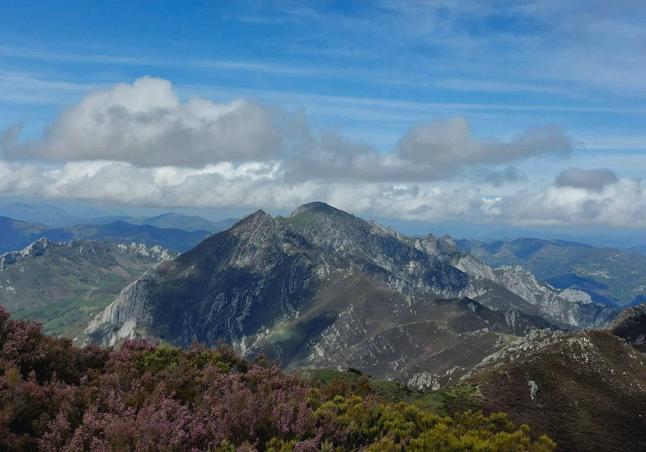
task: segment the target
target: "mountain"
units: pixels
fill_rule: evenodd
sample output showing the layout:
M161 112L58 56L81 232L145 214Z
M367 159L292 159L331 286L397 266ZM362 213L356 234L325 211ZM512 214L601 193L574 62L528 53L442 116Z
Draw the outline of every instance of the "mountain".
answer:
M217 221L211 221L196 215L185 215L174 213L167 213L162 215L134 220L125 220L134 224L140 224L154 226L160 228L180 229L187 231L207 231L211 233L218 232L227 229L239 220L233 218Z
M99 225L80 225L62 230L64 232L69 232L74 239L99 240L117 242L129 242L142 243L149 246L159 245L170 250L182 252L191 248L209 235L207 231L187 231L176 229L164 228L160 228L148 225L134 225L121 220L116 222ZM46 233L46 236L59 231L55 229Z
M61 226L73 224L79 220L79 217L70 214L63 208L42 202L25 202L6 199L0 196L0 212L2 212L2 216L19 219L26 222L35 223L42 223L52 225Z
M611 306L617 305L624 306L646 302L646 256L638 253L610 248L600 248L569 241L524 238L511 241L500 241L486 242L463 240L457 242L458 247L493 266L521 266L534 274L540 279L559 289L574 289L583 291L590 295L591 300Z
M506 412L514 422L525 423L538 430L546 433L555 440L560 450L602 451L633 451L646 450L646 355L636 350L610 331L561 332L535 331L526 337L518 339L487 358L462 381L462 394L469 394L466 405L489 412Z
M10 311L13 316L42 322L45 331L51 334L73 336L81 332L91 317L108 305L128 283L141 276L158 262L171 256L166 250L158 246L148 247L142 244L120 244L89 241L55 242L41 238L20 251L10 252L0 255L0 304Z
M507 266L492 268L480 261L470 254L459 250L455 241L447 236L440 238L429 235L417 240L416 246L421 246L428 252L435 255L471 276L471 289L468 295L493 309L503 310L511 306L525 313L543 317L558 325L568 328L593 327L608 323L617 313L616 309L593 302L587 293L573 289L556 290L551 286L538 280L533 274L518 266L513 267ZM506 291L501 292L499 287L504 287Z
M289 368L304 366L346 366L369 370L377 376L405 380L425 369L424 380L448 381L452 368L468 368L507 343L510 337L521 336L536 328L577 327L600 324L612 318L615 312L603 306L565 298L548 286L542 285L530 274L506 276L456 248L449 238L410 238L322 203L310 203L296 209L288 218L273 218L261 210L247 217L228 230L213 235L189 251L159 265L126 288L113 303L92 321L86 332L89 340L110 345L130 336L153 336L184 347L195 341L207 344L229 343L248 356L264 353Z
M101 240L115 242L130 242L141 243L151 246L158 245L174 251L185 251L193 247L210 234L206 231L190 231L168 228L161 228L149 225L134 225L121 220L101 224L83 225L61 228L55 228L45 225L26 222L0 216L0 253L10 251L20 250L34 241L42 237L57 241L82 240Z
M35 240L46 235L53 235L59 240L67 240L71 238L71 234L65 231L60 230L52 234L49 233L50 229L48 226L16 220L6 217L0 217L0 253L21 249L28 245Z
M176 229L193 232L201 232L206 231L212 233L218 232L227 229L237 222L239 219L230 218L217 221L211 221L196 215L186 215L175 213L167 213L150 217L113 216L109 216L94 218L86 222L90 224L99 224L101 225L121 221L135 225L147 225L165 229Z

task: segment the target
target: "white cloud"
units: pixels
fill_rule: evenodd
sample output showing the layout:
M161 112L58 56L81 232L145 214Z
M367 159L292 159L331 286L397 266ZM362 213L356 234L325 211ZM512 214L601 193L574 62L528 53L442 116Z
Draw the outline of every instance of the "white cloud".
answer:
M35 158L64 161L83 160L108 160L129 162L144 166L176 165L197 167L219 161L264 160L276 154L280 147L280 135L269 114L263 107L247 101L237 100L227 104L219 104L200 98L194 98L182 103L168 81L143 76L132 84L119 84L107 90L90 94L79 103L61 114L40 140L31 141L15 146L6 153L13 158Z
M567 153L571 151L572 144L561 128L554 126L529 129L519 134L511 140L506 142L491 140L477 140L472 135L468 124L465 119L460 117L442 121L438 121L419 125L413 128L401 139L399 147L399 156L405 160L418 164L429 164L439 169L451 170L460 165L489 163L493 164L510 162L533 156L549 153Z
M0 162L0 194L19 195L46 199L71 198L119 202L128 204L163 207L239 207L289 210L298 205L314 200L322 200L361 215L424 221L461 220L473 222L501 222L530 225L594 224L628 227L646 227L646 191L642 181L635 179L621 179L598 190L553 185L533 191L523 190L507 195L489 195L476 185L452 182L428 183L384 183L365 181L333 181L313 180L291 181L285 178L280 162L249 163L241 164L222 163L198 169L169 167L144 168L121 162L73 162L55 170L32 164Z
M381 182L419 182L450 179L460 173L473 174L478 181L496 184L520 179L514 169L478 171L493 165L498 165L547 154L568 155L572 148L571 141L560 128L553 126L529 129L508 141L476 138L472 133L465 118L456 117L417 125L408 131L401 139L396 149L389 153L381 153L367 144L352 142L337 134L309 134L301 145L304 150L285 163L290 178L296 180L313 178Z
M60 115L39 139L20 143L12 136L12 145L4 139L5 154L12 159L38 159L63 162L96 160L128 162L143 167L172 166L197 168L219 162L242 162L281 161L287 180L293 182L314 179L383 182L421 182L451 178L469 168L508 163L538 155L556 153L567 154L571 148L570 140L558 126L529 129L506 141L474 137L466 120L460 117L423 123L412 128L401 138L397 147L389 153L382 153L371 145L350 140L338 133L318 130L311 126L303 114L265 108L242 99L221 105L197 96L182 103L167 80L143 77L130 84L118 84L108 89L90 94ZM499 172L495 183L501 183L510 178Z
M513 186L503 194L486 191L506 181L521 182L522 176L511 164L534 157L570 154L571 141L558 126L528 129L507 140L475 137L465 119L458 117L419 124L404 134L395 148L385 154L369 144L353 141L338 133L318 130L308 123L307 117L242 101L218 104L197 96L183 103L166 80L142 78L129 85L123 84L89 95L59 116L40 140L18 142L19 128L9 129L0 136L0 146L16 160L0 162L0 195L97 200L160 207L235 207L286 209L314 200L322 200L359 214L424 221L457 220L535 224L599 224L619 226L646 226L646 198L641 180L619 178L610 170L565 169L549 187L513 192ZM61 160L57 166L43 164L40 160Z
M501 199L498 204L501 219L510 219L518 223L531 224L563 225L572 224L594 224L627 227L646 227L646 192L642 181L637 179L621 179L615 183L610 184L599 190L571 187L561 187L554 185L535 192L523 191L511 196Z

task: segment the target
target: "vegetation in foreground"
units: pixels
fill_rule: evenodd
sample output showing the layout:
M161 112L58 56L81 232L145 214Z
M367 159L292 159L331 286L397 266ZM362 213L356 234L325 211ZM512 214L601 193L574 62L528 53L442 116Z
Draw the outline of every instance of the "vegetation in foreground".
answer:
M547 436L533 437L528 426L516 426L503 414L486 415L470 411L449 416L436 413L419 403L389 401L363 377L346 382L333 378L328 381L283 373L275 366L261 360L250 364L226 349L207 349L195 346L187 351L143 341L129 341L118 350L74 347L69 340L44 336L38 324L10 319L6 311L0 308L0 450L171 450L261 451L356 450L385 451L415 450L552 451L556 446Z

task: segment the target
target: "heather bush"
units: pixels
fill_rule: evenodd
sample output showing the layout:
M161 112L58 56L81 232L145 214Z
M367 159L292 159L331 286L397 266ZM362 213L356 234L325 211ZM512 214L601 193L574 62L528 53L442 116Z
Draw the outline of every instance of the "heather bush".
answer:
M141 340L127 341L119 350L104 350L94 347L78 349L67 340L45 337L37 325L11 319L0 307L0 450L103 451L127 450L148 451L210 450L219 451L314 451L361 450L384 451L417 450L470 450L545 451L554 449L554 445L546 436L533 440L526 426L517 427L501 414L486 416L480 413L468 412L451 417L441 416L414 404L384 402L372 393L365 378L352 386L337 382L322 385L284 372L264 359L250 364L226 348L210 349L194 346L187 350Z

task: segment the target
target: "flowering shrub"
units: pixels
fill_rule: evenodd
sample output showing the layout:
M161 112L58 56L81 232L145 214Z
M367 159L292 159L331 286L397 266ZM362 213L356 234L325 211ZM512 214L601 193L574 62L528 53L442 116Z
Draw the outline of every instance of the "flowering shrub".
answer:
M94 347L75 348L69 340L45 337L37 325L11 319L0 307L0 450L106 450L177 451L181 450L256 451L369 450L374 451L427 450L478 450L547 451L555 449L554 443L546 437L532 439L526 426L516 427L502 413L489 416L468 412L451 417L438 415L413 404L384 402L369 394L356 395L347 390L335 391L334 385L322 386L283 372L275 366L261 361L249 363L225 348L211 350L196 346L186 350L139 340L127 342L118 350L106 350Z

